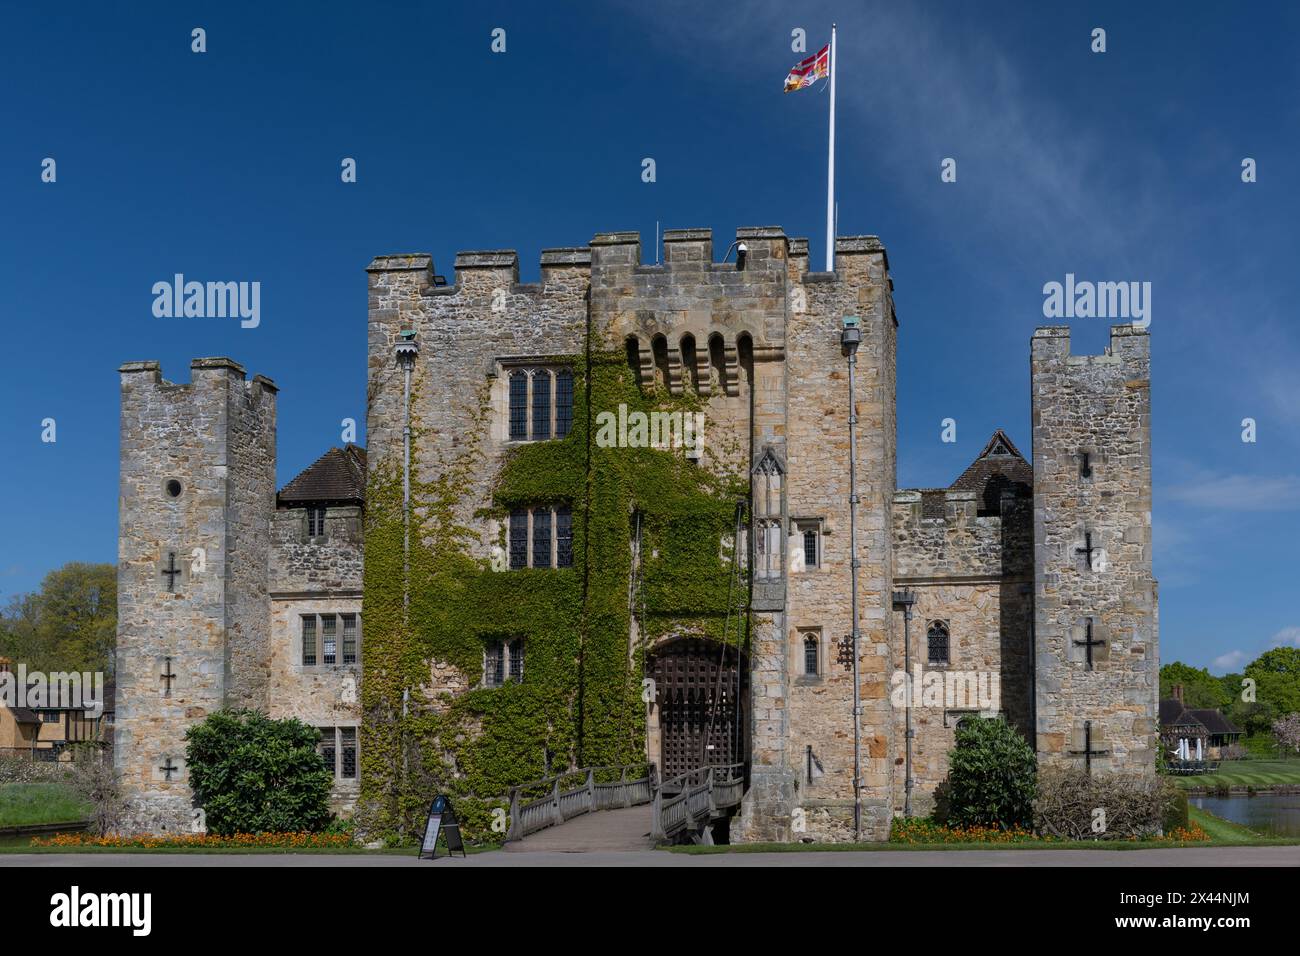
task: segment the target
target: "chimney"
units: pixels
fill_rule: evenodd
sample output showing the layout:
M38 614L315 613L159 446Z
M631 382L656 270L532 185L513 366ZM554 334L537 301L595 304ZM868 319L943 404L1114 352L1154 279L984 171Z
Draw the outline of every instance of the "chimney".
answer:
M1183 684L1175 684L1172 689L1174 698L1182 705L1183 703Z

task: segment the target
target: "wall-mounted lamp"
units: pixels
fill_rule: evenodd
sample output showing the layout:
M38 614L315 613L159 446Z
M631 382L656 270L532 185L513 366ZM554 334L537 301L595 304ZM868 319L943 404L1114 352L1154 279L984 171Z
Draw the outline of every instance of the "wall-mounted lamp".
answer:
M855 353L861 341L862 333L859 317L855 316L844 316L842 321L841 344L843 352L846 356Z

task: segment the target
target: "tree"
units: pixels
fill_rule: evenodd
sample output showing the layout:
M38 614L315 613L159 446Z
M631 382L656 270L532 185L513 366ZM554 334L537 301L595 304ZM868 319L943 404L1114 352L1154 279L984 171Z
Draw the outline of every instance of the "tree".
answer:
M294 718L273 720L253 710L221 710L187 730L187 759L191 785L205 813L208 830L216 834L319 831L330 821L329 798L334 778L316 749L320 739L319 731Z
M1032 826L1034 801L1036 794L1036 762L1034 752L1019 733L1001 718L965 718L956 732L955 746L949 755L949 766L947 823L956 826L984 825L1007 828Z
M1300 752L1300 713L1291 713L1273 723L1272 732L1280 747L1293 752Z
M1272 704L1281 715L1300 711L1300 647L1278 647L1264 653L1245 668L1245 675L1256 680L1258 701Z
M29 670L56 671L82 671L112 673L117 619L116 594L116 569L114 565L71 562L46 574L38 592L15 596L0 617L0 653L26 664Z
M1173 687L1181 685L1183 689L1183 701L1188 708L1222 708L1230 702L1231 698L1222 681L1210 674L1206 668L1197 669L1179 661L1175 661L1160 667L1160 697L1165 700L1174 696Z

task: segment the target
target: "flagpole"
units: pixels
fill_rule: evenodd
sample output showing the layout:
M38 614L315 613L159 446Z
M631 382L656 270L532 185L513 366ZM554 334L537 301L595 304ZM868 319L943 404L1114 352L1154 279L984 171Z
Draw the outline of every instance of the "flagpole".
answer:
M836 27L833 23L830 45L829 60L830 102L829 121L827 214L826 233L827 237L826 256L826 272L834 272L834 258L835 226L834 221L835 127L836 61Z

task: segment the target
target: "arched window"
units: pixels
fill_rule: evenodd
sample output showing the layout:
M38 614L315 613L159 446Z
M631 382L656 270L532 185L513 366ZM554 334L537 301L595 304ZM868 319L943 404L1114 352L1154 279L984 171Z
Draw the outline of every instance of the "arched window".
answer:
M520 369L510 373L509 380L509 439L514 440L528 440L528 409L527 405L528 383L528 375L524 370Z
M948 625L942 621L935 621L930 624L927 632L928 650L928 662L933 663L948 663L950 659L950 637Z
M752 500L755 531L755 550L754 573L757 578L780 579L784 575L784 536L783 532L784 500L782 488L784 469L774 452L769 449L764 452L753 470Z
M697 393L701 391L698 370L698 358L695 338L691 333L685 333L680 340L680 347L682 360L684 368L683 375L684 382Z
M653 336L651 343L654 361L655 387L667 389L670 384L670 370L668 345L666 337L661 334Z
M819 673L819 648L816 634L809 634L804 637L804 675L814 676Z

